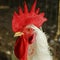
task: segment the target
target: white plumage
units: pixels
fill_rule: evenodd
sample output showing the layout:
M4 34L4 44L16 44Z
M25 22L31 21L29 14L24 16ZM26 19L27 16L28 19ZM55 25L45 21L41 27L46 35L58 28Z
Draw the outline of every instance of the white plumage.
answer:
M44 32L35 26L34 25L30 25L26 27L28 27L34 29L35 34L36 32L35 42L34 43L29 45L28 56L28 60L53 60L53 59L50 53L48 44L47 39L47 38Z

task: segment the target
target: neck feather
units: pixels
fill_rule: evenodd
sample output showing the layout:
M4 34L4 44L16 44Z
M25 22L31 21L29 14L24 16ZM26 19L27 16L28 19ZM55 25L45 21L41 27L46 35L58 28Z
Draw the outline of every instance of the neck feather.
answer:
M35 30L36 36L36 42L35 43L36 47L36 51L37 53L35 57L36 57L36 56L40 59L37 59L38 60L53 60L49 50L48 41L47 43L47 38L44 32L35 26L30 26ZM37 58L35 58L35 60L36 60Z

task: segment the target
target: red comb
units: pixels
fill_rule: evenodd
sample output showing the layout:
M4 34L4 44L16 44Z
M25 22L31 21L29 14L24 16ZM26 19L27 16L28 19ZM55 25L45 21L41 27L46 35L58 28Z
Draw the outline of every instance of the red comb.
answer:
M36 1L35 0L34 4L33 4L31 9L29 13L28 10L26 3L25 1L24 4L24 11L23 13L21 6L19 9L19 14L18 14L15 12L13 16L12 24L12 28L14 32L21 31L22 31L24 27L30 24L33 24L38 27L38 28L42 26L42 25L47 19L43 16L46 14L42 13L38 14L39 12L39 8L35 10L36 5Z

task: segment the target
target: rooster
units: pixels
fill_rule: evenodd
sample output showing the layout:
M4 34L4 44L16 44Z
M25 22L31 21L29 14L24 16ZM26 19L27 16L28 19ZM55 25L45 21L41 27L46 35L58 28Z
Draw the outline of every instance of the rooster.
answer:
M44 13L40 13L39 15L39 8L35 10L36 4L36 0L32 6L31 10L29 12L26 4L26 2L24 2L24 11L23 13L21 6L19 9L19 13L18 15L15 11L14 13L12 21L12 29L15 33L14 37L18 36L18 37L15 44L14 49L15 56L20 60L53 60L49 50L48 41L47 43L47 38L44 32L40 29L45 21L46 21L48 20L44 17Z

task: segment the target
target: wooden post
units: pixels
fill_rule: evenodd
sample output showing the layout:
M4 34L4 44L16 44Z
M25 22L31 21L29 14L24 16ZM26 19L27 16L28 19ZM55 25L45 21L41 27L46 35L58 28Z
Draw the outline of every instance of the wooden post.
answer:
M59 2L59 9L58 20L58 30L57 35L59 35L60 33L60 0Z
M60 0L59 1L59 6L58 17L58 25L57 34L55 38L56 41L59 34L60 36Z

